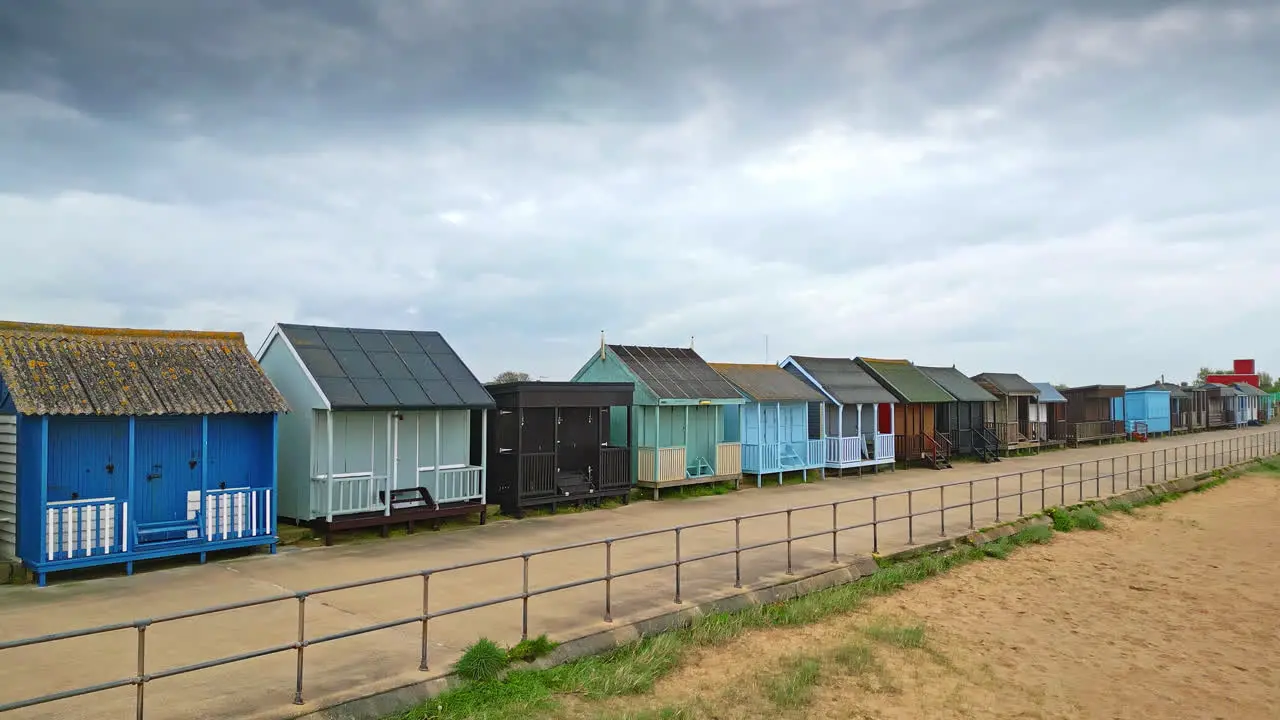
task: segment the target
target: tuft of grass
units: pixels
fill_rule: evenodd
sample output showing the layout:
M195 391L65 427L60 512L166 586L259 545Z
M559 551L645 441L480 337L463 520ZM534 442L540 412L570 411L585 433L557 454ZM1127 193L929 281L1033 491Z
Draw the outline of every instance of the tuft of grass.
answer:
M786 661L782 669L767 676L761 683L765 698L777 709L795 709L803 707L812 700L813 690L821 678L821 662L815 657L798 657Z
M1112 510L1117 511L1129 515L1134 515L1134 506L1131 502L1124 500L1116 500L1108 503L1108 507Z
M553 710L556 704L551 691L535 671L516 671L508 674L501 682L480 682L467 685L459 689L446 692L396 717L396 720L464 720L472 718L485 718L489 720L523 720L535 714Z
M851 674L860 675L876 670L880 667L879 662L871 648L864 644L854 642L846 644L836 649L832 657L835 664L841 669Z
M461 678L473 682L482 682L496 679L507 667L509 663L507 651L487 637L482 637L466 649L463 654L454 665L454 670Z
M1076 527L1076 520L1068 509L1057 507L1046 509L1046 514L1051 518L1053 530L1059 532L1072 532Z
M1280 475L1280 460L1272 458L1270 459L1265 459L1258 462L1256 472L1272 475Z
M1028 525L1010 537L1014 540L1014 544L1019 546L1023 545L1046 544L1052 540L1053 530L1050 526L1042 525Z
M1079 507L1074 509L1070 513L1071 519L1076 527L1083 530L1095 531L1104 529L1104 523L1097 513L1092 508L1086 507Z
M558 645L544 634L535 638L522 640L507 651L508 662L532 662L552 652Z
M982 546L983 553L988 557L1002 560L1007 559L1011 550L1010 546L1006 544L998 542L991 542Z
M924 648L926 644L924 625L898 626L879 622L865 628L864 633L871 639L903 649L917 649Z

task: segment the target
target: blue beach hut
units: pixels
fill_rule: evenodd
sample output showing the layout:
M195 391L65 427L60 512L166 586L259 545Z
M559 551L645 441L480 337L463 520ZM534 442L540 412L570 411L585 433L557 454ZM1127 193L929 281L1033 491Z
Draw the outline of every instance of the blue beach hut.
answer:
M250 546L275 546L277 416L288 406L255 362L239 333L134 330L0 322L0 528L0 554L14 554L44 583L49 572L122 562L131 574L134 561L179 555Z
M1131 434L1140 431L1144 426L1148 435L1169 434L1172 430L1172 399L1170 390L1152 387L1125 390L1124 398L1112 398L1114 418L1124 417L1126 433Z
M743 474L756 474L759 488L764 474L777 474L778 483L782 484L784 472L821 470L825 467L824 446L820 424L821 412L811 417L810 402L821 408L825 399L818 391L774 364L747 364L711 363L711 367L734 386L747 400L746 405L725 407L725 440L741 442Z

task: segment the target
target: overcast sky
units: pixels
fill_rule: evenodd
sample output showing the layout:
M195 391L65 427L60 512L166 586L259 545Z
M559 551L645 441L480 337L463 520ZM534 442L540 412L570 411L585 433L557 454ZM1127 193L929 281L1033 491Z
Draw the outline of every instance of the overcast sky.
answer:
M712 361L765 361L791 354L892 357L1064 383L1143 383L1248 356L1280 371L1280 5L1272 0L1060 0L386 0L177 1L171 0L0 0L0 243L5 271L0 318L41 322L243 330L254 350L274 321L441 330L482 380L507 368L567 379L597 347L601 328L617 344L688 345Z

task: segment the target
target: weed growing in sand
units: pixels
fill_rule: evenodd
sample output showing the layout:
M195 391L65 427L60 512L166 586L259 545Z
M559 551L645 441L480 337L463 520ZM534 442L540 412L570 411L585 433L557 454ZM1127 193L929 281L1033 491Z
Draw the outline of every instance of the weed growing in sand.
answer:
M1080 507L1072 510L1070 514L1076 528L1084 530L1094 531L1104 529L1104 524L1098 514L1092 508L1086 507Z
M878 622L865 628L864 633L872 639L902 649L919 649L925 647L925 629L924 625L898 626Z
M775 707L781 710L787 710L799 708L808 704L812 698L813 690L821 678L821 661L813 657L798 657L786 661L781 669L764 677L761 682L764 697Z

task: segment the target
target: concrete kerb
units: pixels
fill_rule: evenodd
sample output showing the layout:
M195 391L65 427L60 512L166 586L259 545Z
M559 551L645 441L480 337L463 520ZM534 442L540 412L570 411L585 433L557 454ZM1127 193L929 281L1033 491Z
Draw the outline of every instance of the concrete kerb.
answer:
M885 567L927 555L944 553L962 544L980 546L1015 534L1026 527L1053 524L1041 511L1015 520L983 528L966 534L908 547L891 553L854 556L849 562L829 570L818 570L725 597L708 601L566 641L545 657L519 667L523 670L543 670L580 659L605 653L642 638L687 627L700 616L741 611L752 607L785 601L867 577ZM453 673L442 673L415 683L296 716L310 720L366 720L395 714L463 684L463 680ZM1162 494L1180 495L1239 471L1254 461L1250 461L1191 476L1147 485L1103 498L1096 498L1062 507L1069 509L1095 506L1120 501L1135 503Z

